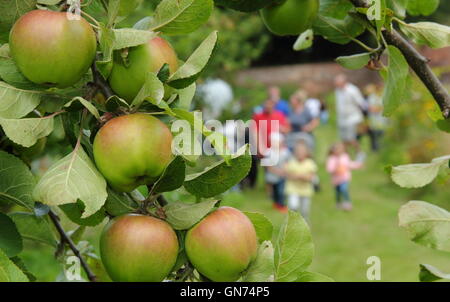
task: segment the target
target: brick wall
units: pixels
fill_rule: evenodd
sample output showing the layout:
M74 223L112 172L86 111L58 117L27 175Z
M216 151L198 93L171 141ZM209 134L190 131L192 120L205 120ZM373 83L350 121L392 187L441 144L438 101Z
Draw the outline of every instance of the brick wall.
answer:
M335 63L320 63L316 64L305 64L251 68L238 72L235 78L236 84L246 86L256 81L267 85L272 84L278 85L289 84L298 84L303 83L309 79L319 84L322 91L328 91L333 88L333 78L340 73L345 73L349 77L350 81L361 87L371 83L378 82L381 80L377 72L369 70L365 68L360 70L348 70ZM430 64L435 67L438 66L450 66L450 47L442 49L434 50L427 48L421 48L421 52L430 59ZM444 74L441 79L450 83L450 74Z

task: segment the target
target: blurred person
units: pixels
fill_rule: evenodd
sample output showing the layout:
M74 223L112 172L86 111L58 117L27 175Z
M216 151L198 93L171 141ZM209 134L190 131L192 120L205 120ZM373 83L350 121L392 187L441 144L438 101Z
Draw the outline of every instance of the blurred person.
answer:
M315 138L313 131L320 125L320 106L318 112L319 113L313 113L310 107L307 106L308 102L311 98L308 99L306 91L299 90L293 94L290 99L291 105L291 112L289 116L290 126L290 131L288 138L288 146L292 151L297 143L303 141L307 145L312 153L315 149ZM316 192L320 191L320 178L316 175L313 180L314 188Z
M286 178L286 193L288 197L288 207L294 211L299 211L307 222L309 223L310 216L311 200L314 193L313 180L317 172L317 166L310 156L310 152L308 146L302 142L296 144L294 151L294 156L288 161L284 167Z
M253 115L254 126L252 130L252 141L255 145L257 150L258 155L260 158L264 157L266 152L270 146L270 135L278 130L283 134L287 133L290 128L289 122L283 113L275 109L276 103L274 100L269 98L264 103L262 112ZM275 128L277 129L272 128L272 123L277 123L279 127Z
M351 180L352 174L351 170L362 168L363 164L361 161L352 161L346 151L344 143L337 143L331 147L327 160L326 167L332 178L332 182L335 188L336 198L336 204L338 208L347 211L352 211L352 202L350 196L349 189L349 185Z
M348 82L347 77L343 74L339 74L335 79L335 88L336 104L337 122L341 139L347 147L353 147L359 157L363 157L363 152L360 153L360 146L357 140L358 127L364 120L363 111L365 107L365 101L358 87Z
M319 98L319 95L318 88L315 82L308 80L303 86L304 90L307 94L307 98L305 102L305 105L311 113L314 118L319 118L320 116L322 103Z
M286 213L288 209L285 203L285 175L283 167L288 160L291 156L291 154L285 143L283 135L279 133L271 133L271 147L267 155L267 156L273 160L274 164L267 167L265 175L265 179L266 183L270 186L271 192L271 196L273 203L274 208L282 213Z
M290 98L291 111L289 115L290 131L288 135L288 146L292 151L296 144L301 140L305 141L309 148L313 150L315 146L315 141L314 137L313 132L316 129L320 122L319 117L312 113L310 109L306 105L307 96L306 92L302 90L297 90Z
M383 115L383 102L381 92L379 88L374 84L370 84L365 87L365 91L368 108L369 135L371 142L371 146L372 150L376 152L380 149L380 141L382 137L388 120Z
M280 90L278 86L269 86L268 89L268 98L274 101L275 101L275 110L277 110L284 114L287 118L288 117L290 110L289 104L286 100L282 99Z

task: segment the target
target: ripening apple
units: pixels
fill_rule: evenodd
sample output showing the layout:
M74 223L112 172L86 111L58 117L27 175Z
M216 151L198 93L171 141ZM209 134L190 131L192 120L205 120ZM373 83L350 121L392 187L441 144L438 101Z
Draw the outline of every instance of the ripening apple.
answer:
M311 27L317 15L319 8L319 0L285 0L276 2L265 7L260 11L263 21L269 30L274 34L283 36L288 35L299 35Z
M155 182L170 162L172 158L171 145L173 136L170 130L165 124L155 117L151 115L142 113L137 113L116 117L108 121L97 133L93 145L93 150L95 162L99 170L114 189L121 192L129 192L141 185L148 185Z
M95 58L97 41L95 34L90 24L85 19L69 20L68 13L43 10L34 10L22 16L14 25L10 33L9 41L11 54L17 66L26 78L35 83L42 84L64 88L77 83L88 70Z
M178 69L178 58L172 46L164 39L158 36L150 40L145 44L130 48L125 63L119 51L116 51L114 55L114 63L112 71L109 78L109 83L114 92L120 97L131 103L145 83L146 76L148 72L158 72L164 64L168 63L170 75Z
M100 243L100 252L102 261L106 271L113 281L126 282L160 282L170 273L176 261L179 249L177 236L175 232L168 223L160 219L149 216L134 214L128 214L114 218L108 223L101 234Z
M226 282L236 281L256 257L257 251L257 238L255 229L252 223L247 216L235 208L227 207L222 207L209 214L202 220L187 232L185 243L185 250L190 261L197 270L203 275L213 281Z

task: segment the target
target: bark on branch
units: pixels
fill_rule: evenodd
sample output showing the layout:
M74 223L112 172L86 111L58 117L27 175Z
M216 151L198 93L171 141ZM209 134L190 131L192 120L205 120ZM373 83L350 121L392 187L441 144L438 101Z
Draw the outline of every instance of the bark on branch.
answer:
M450 95L442 83L434 73L428 64L429 60L422 55L402 36L394 29L383 31L383 36L388 44L396 47L400 50L410 66L421 80L433 96L440 108L445 119L450 118ZM364 0L349 0L357 7L368 8L369 4Z
M56 213L51 210L50 210L48 214L51 220L55 226L57 230L60 235L61 242L64 243L68 244L68 245L75 255L75 256L79 258L81 264L88 277L88 279L92 282L96 282L96 277L88 265L78 249L75 245L71 238L70 238L61 226L59 218Z

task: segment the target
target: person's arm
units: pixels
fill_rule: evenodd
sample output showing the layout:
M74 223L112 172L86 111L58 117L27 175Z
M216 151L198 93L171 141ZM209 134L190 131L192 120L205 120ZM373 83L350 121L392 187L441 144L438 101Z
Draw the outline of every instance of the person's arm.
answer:
M329 157L327 161L326 168L328 172L328 173L332 174L335 173L337 166L337 162L336 158L332 157Z
M281 114L279 121L280 125L280 132L284 134L286 134L290 132L291 130L291 126L289 121L285 116Z
M363 163L358 161L352 161L348 155L347 155L345 160L346 164L347 165L349 169L354 170L359 169L363 167Z
M352 98L358 106L362 109L367 109L367 103L364 98L361 92L358 87L354 86L353 86L351 90L352 96L353 96Z
M276 166L268 166L268 170L269 172L278 176L284 177L285 176L286 176L285 170L282 168L280 168Z
M306 132L311 132L316 128L319 126L320 122L319 118L315 118L312 120L302 128Z

